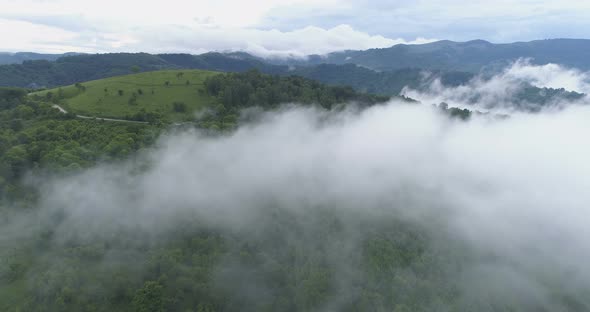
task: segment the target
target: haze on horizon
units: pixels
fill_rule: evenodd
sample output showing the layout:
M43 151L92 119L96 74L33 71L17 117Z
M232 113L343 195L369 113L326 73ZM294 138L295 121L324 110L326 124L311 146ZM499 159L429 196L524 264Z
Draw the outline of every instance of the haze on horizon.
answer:
M0 28L15 30L4 32L0 50L9 52L26 51L49 53L78 52L100 53L109 52L192 53L196 54L211 51L244 51L263 56L300 56L310 54L320 54L349 49L363 49L388 47L400 43L424 43L442 39L458 41L481 39L497 43L555 38L585 38L590 31L590 23L584 13L590 9L590 2L570 0L557 2L545 0L496 1L491 3L480 0L467 2L456 0L403 2L399 1L329 0L272 0L243 2L234 0L204 1L173 0L164 2L120 1L28 0L18 1L0 0Z

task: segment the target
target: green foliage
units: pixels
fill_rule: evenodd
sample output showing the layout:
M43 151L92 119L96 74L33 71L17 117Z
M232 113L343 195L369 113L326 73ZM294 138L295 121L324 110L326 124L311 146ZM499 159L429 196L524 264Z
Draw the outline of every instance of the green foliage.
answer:
M12 88L0 87L0 109L9 109L14 107L21 102L21 100L27 93L26 89L16 88Z
M45 171L64 173L91 166L101 160L122 159L138 149L149 146L154 141L159 129L138 124L108 123L84 119L77 119L73 116L60 113L48 104L37 102L26 97L26 93L12 90L5 93L0 102L11 104L0 112L0 204L2 199L13 200L25 198L32 193L20 183L27 171L39 174ZM160 117L152 116L144 112L140 117L147 120ZM17 93L21 97L14 97Z
M148 281L144 283L142 288L137 291L133 299L133 304L135 311L140 312L161 312L165 311L164 309L163 292L163 288L158 282L152 281Z
M336 103L357 102L361 104L368 105L386 101L389 98L357 93L350 87L329 87L315 81L295 76L284 77L265 75L257 71L250 71L243 73L237 73L214 76L207 79L204 83L207 94L219 98L226 109L230 109L258 106L268 109L274 108L283 103L318 104L323 107L329 109Z
M80 83L76 83L75 86L78 90L79 92L83 92L86 91L86 87ZM63 91L61 88L58 90ZM60 97L64 96L63 95L63 92L62 95Z
M472 113L470 110L466 109L462 109L455 107L453 107L449 108L448 104L444 102L438 105L438 108L445 113L454 118L458 118L462 120L467 120L471 117Z
M296 76L282 77L263 74L255 70L242 73L231 73L212 76L206 79L203 83L206 94L213 98L218 103L212 109L201 117L198 126L216 131L235 129L241 110L251 107L259 107L265 110L275 109L282 104L293 103L307 105L318 105L325 109L332 109L332 105L354 103L363 106L373 105L387 101L390 97L372 95L356 92L351 87L327 86L315 81Z

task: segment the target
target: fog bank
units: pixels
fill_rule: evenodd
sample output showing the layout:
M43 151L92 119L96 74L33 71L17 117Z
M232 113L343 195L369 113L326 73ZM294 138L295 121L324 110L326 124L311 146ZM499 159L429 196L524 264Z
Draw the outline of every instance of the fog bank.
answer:
M33 229L50 223L57 246L120 237L121 233L137 233L144 240L156 240L182 228L205 228L253 239L274 239L310 252L321 247L328 266L336 271L338 293L324 309L335 309L353 293L355 280L365 237L388 229L385 220L396 220L425 235L429 252L434 254L454 248L468 251L460 266L440 268L466 302L485 303L499 301L536 307L559 308L552 295L555 288L582 301L581 293L590 288L590 272L584 260L590 255L588 226L590 194L590 146L584 142L590 134L590 108L577 106L553 113L519 114L500 120L476 117L467 122L452 120L427 106L391 103L361 111L327 112L309 108L286 108L278 112L264 114L259 122L241 127L235 133L217 137L206 136L194 130L168 134L150 151L138 159L121 164L99 166L76 175L44 182L38 217L1 228L2 236L18 240L25 236L20 229ZM219 266L219 283L228 285L246 271L226 263ZM268 292L267 285L254 283L248 287L256 297ZM338 232L326 232L332 225L322 223L326 213L338 221Z

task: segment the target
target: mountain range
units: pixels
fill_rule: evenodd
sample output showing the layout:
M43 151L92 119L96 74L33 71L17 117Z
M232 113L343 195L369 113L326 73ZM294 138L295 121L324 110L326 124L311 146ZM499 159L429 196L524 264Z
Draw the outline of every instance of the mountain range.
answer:
M584 39L551 39L503 44L495 44L482 40L476 40L465 42L455 42L446 40L417 45L398 44L389 48L352 51L335 52L324 56L314 55L310 56L305 60L285 60L276 63L308 65L325 63L334 64L341 64L352 63L375 70L388 71L410 67L414 67L433 70L452 70L476 73L485 69L494 69L501 68L520 58L530 58L532 64L540 64L555 63L584 70L590 70L590 40Z
M12 60L13 64L0 65L0 86L9 86L35 88L64 86L86 81L133 73L166 69L197 69L230 72L241 72L254 69L264 73L284 76L297 75L334 85L349 85L360 91L385 95L398 95L405 86L418 89L439 78L444 86L455 86L467 83L476 75L483 73L494 73L518 59L527 58L533 64L555 63L584 70L590 69L590 40L566 39L554 39L504 44L495 44L481 40L462 42L442 41L418 45L396 45L389 48L338 52L322 56L314 55L301 59L265 59L243 52L231 52L225 53L211 52L199 55L179 54L118 53L102 54L80 54L68 53L63 55L26 53L0 54L0 60ZM426 70L430 75L423 75Z

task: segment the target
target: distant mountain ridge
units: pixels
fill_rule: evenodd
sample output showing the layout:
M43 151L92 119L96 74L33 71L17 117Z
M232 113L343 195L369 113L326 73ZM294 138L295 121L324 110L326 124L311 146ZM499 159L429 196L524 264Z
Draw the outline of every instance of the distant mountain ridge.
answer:
M200 55L178 54L165 54L155 55L143 53L86 54L62 56L54 61L44 60L28 60L20 64L0 65L0 86L25 87L33 88L40 87L52 87L68 85L86 81L118 76L132 73L168 69L198 69L231 72L239 72L251 69L257 69L266 73L276 74L287 71L288 67L268 64L253 58L245 59L240 59L235 56L212 52Z
M59 54L46 54L30 52L18 52L14 53L4 52L0 52L0 65L15 64L20 64L25 61L41 60L54 61L63 56L77 55L81 53L72 53L74 52Z
M590 70L590 39L548 39L525 42L519 42L504 44L496 44L481 40L476 40L465 42L455 42L446 40L417 45L398 44L388 48L353 51L334 52L324 56L316 55L309 56L307 60L288 60L276 61L277 64L298 65L314 65L323 63L336 64L352 63L376 70L383 71L388 71L411 67L433 70L447 70L471 72L475 73L485 69L491 69L500 68L520 58L530 58L533 64L540 64L555 63L584 70Z
M0 86L7 86L32 88L61 86L133 73L169 69L196 69L229 72L242 72L254 69L267 74L286 76L297 75L333 85L349 85L360 91L385 95L398 95L405 85L416 89L426 82L440 77L443 84L455 86L465 83L474 76L470 73L447 71L433 71L425 82L423 70L418 68L406 68L389 72L378 72L353 64L325 64L305 66L295 66L271 64L245 53L229 53L225 54L212 52L200 55L178 54L166 54L154 55L143 53L124 53L66 56L53 61L39 60L0 66Z
M443 40L430 43L410 45L406 44L399 44L386 48L362 50L351 50L330 53L326 55L311 55L302 59L261 58L244 52L233 52L225 53L211 52L199 55L181 54L156 54L164 58L183 55L184 60L195 65L195 58L207 58L211 60L210 56L221 55L243 62L256 63L266 63L276 65L291 65L306 66L324 64L346 64L351 63L379 71L388 71L406 68L419 68L431 70L444 70L474 72L478 72L483 68L490 68L501 67L520 58L530 58L533 64L555 63L584 70L590 70L590 39L549 39L524 42L504 43L496 44L480 39L463 42L458 42ZM80 53L52 54L42 54L29 52L7 53L0 52L0 64L18 64L28 60L43 60L54 61L60 58L75 55ZM173 63L179 63L177 58Z

